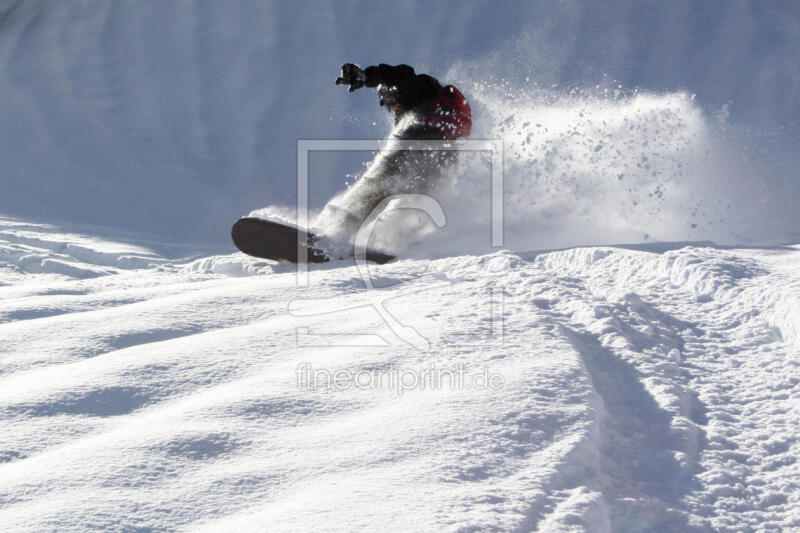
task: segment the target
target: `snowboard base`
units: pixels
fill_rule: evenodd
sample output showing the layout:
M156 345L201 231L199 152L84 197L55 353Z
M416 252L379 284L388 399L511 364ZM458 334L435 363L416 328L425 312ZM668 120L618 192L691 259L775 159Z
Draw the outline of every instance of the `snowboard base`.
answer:
M314 235L294 227L253 217L243 217L236 221L231 230L232 239L237 248L244 253L256 257L280 261L315 263L326 262L336 258L330 257L328 253L321 249L314 247L314 243L317 239ZM375 250L367 250L366 259L379 264L383 264L396 258L395 257ZM307 242L308 246L298 247L298 239Z

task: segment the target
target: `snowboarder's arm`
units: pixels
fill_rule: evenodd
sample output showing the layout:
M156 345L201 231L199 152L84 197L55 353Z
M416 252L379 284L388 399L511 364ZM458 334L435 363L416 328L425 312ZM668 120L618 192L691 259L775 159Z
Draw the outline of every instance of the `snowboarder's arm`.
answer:
M365 76L364 85L368 87L375 87L379 86L393 88L397 91L396 100L403 110L414 109L431 101L441 88L439 82L433 77L423 74L416 74L413 68L407 65L392 66L385 64L375 65L364 70ZM383 95L380 102L384 105Z
M405 64L394 66L383 64L369 67L363 70L353 63L346 63L342 67L340 76L336 80L336 84L347 84L351 92L363 86L372 87L379 87L379 93L382 89L387 92L381 96L381 105L388 105L389 100L399 105L400 113L415 109L431 101L441 89L439 82L433 77L423 74L416 74L413 68Z
M404 64L402 65L392 66L385 64L367 67L364 71L366 75L365 85L368 87L376 87L379 85L393 86L402 89L414 84L416 76L413 68Z

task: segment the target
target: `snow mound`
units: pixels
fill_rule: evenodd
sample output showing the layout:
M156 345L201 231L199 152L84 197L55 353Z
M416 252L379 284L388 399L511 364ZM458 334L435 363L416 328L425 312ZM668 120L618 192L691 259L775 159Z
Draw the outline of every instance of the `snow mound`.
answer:
M219 256L213 256L194 260L183 267L182 271L187 273L208 274L222 274L230 276L244 276L264 274L272 272L276 263L275 261L262 260L239 253L238 254Z
M28 270L18 260L0 288L0 502L0 521L15 530L164 529L237 530L262 522L282 531L378 529L414 530L695 531L800 527L797 507L800 443L796 434L800 376L797 354L800 248L740 249L676 245L656 252L604 246L520 255L507 251L429 260L410 259L361 270L344 262L311 268L306 279L294 267L230 255L174 263L119 245L82 242L93 277ZM39 227L40 253L56 259L65 253L52 243L74 239ZM124 269L113 253L154 261L149 268ZM379 289L365 291L367 274Z
M27 223L14 219L0 217L0 284L5 281L2 272L14 279L20 279L14 274L27 273L46 273L71 278L86 278L102 276L122 270L151 267L166 261L161 257L144 247L70 233L65 233L52 225Z

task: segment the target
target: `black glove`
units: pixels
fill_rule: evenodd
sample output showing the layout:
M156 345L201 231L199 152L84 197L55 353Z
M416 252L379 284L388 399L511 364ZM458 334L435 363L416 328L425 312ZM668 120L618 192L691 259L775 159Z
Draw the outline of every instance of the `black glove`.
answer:
M361 68L354 64L350 63L347 63L342 66L340 75L336 80L336 85L345 84L349 85L349 93L364 86L366 79L366 74Z

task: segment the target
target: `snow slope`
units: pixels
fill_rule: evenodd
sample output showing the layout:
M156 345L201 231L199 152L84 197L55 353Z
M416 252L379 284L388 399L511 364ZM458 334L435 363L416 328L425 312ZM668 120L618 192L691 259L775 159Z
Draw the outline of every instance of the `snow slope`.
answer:
M725 249L699 245L579 248L519 256L504 250L487 255L404 261L369 268L378 290L367 293L357 267L341 263L311 269L306 290L291 267L233 254L180 262L166 260L146 248L62 233L58 230L4 218L0 234L0 525L12 531L71 530L307 530L776 531L800 529L799 442L800 247ZM384 306L387 322L372 304Z
M174 2L0 0L0 529L10 531L75 530L308 530L681 532L800 531L799 464L800 245L800 228L797 118L800 113L800 12L795 1L734 1L393 2ZM382 139L391 121L368 90L350 95L331 82L344 61L408 63L463 89L474 111L473 138L503 140L504 251L491 248L491 189L485 153L460 161L452 189L440 198L448 224L393 264L369 267L376 290L366 291L365 271L344 262L312 267L306 285L291 266L235 255L227 231L235 218L259 208L291 219L295 213L297 139ZM362 168L365 153L319 153L309 156L310 208L318 208Z
M530 154L509 171L509 199L540 212L577 204L574 214L589 210L580 222L595 225L606 215L633 210L631 218L604 228L641 238L719 240L740 224L738 207L744 204L760 218L777 217L769 227L739 232L734 242L797 242L797 210L789 208L800 200L797 176L800 104L800 9L795 1L697 2L693 0L610 0L579 2L404 1L381 5L371 1L295 3L242 0L234 3L179 0L173 2L0 0L0 213L38 222L90 224L151 235L149 239L227 245L230 222L251 210L277 203L294 206L297 139L383 139L390 121L371 90L349 94L332 83L342 62L408 64L463 89L475 112L474 138L501 138L510 144L509 155ZM314 208L344 187L347 173L358 172L364 154L337 154L310 171ZM633 240L553 233L545 218L531 222L551 239L543 248ZM645 223L661 200L693 209L672 211L658 224ZM775 198L748 205L749 188L773 190ZM675 152L683 140L700 135L698 152ZM621 101L616 95L639 90L646 100ZM608 194L595 206L592 193L599 187ZM656 176L641 167L654 160ZM683 166L684 178L665 172ZM633 123L607 121L610 113Z

